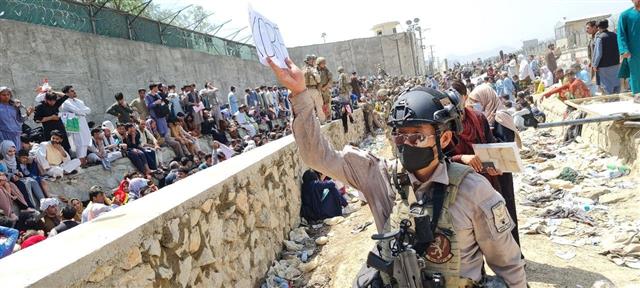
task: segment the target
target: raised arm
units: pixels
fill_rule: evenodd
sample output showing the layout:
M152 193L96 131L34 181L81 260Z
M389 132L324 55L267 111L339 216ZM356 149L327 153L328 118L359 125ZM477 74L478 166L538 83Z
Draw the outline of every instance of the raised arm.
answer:
M273 70L276 72L288 73L290 83L282 83L292 90L291 101L294 114L294 119L292 125L293 134L299 149L299 154L304 162L310 167L323 173L331 177L349 184L359 190L362 190L361 175L356 174L368 171L367 167L373 165L372 159L365 157L358 157L356 153L349 153L349 161L345 160L347 151L337 151L333 149L327 140L321 133L320 125L316 117L312 100L314 96L313 93L320 93L316 90L307 90L304 81L304 76L302 71L292 63L287 63L291 68L284 72L285 69ZM277 74L279 80L283 77Z
M369 153L347 145L342 151L336 151L322 135L319 123L314 112L312 100L313 93L320 93L316 90L310 91L306 89L303 72L290 60L286 59L287 68L281 69L268 58L269 64L281 83L292 91L290 97L293 109L294 117L292 125L293 132L299 152L300 157L310 167L322 173L351 186L362 192L369 203L378 231L381 232L391 213L395 194L388 183L386 167L384 162Z

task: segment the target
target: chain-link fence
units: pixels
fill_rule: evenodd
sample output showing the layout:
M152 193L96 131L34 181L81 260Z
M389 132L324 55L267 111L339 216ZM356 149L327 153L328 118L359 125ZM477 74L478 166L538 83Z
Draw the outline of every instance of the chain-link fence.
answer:
M232 56L247 60L258 60L256 52L253 46L169 25L112 9L65 0L0 0L0 18L56 27L111 37L121 38L175 47L192 49L215 55L225 55Z

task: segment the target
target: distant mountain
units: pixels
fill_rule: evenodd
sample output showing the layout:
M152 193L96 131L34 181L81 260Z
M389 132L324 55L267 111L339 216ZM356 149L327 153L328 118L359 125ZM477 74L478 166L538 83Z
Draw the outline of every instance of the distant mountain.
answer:
M506 46L502 46L493 49L475 53L467 55L447 55L446 57L449 63L457 62L464 63L473 61L479 58L483 59L491 57L498 56L501 49L505 54L514 52L522 48L517 48Z

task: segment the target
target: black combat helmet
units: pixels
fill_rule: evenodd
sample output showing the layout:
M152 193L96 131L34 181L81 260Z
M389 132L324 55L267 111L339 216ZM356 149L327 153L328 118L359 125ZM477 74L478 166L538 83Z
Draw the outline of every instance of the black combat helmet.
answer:
M422 124L431 124L440 132L451 130L454 134L458 134L462 129L461 118L460 120L459 96L441 92L431 88L419 86L408 91L399 96L393 106L387 123L394 128L412 126L416 126Z
M459 105L460 101L460 97L451 91L443 92L427 87L418 86L400 95L394 104L389 115L388 124L395 130L401 127L406 127L417 126L423 124L431 124L435 129L435 136L438 156L441 161L446 157L442 151L440 140L441 133L448 130L453 132L455 137L462 131L461 112Z

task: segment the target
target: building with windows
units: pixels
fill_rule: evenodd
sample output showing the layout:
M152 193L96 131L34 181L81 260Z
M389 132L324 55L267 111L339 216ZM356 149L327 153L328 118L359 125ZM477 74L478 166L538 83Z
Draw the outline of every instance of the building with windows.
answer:
M371 30L375 33L375 36L379 36L396 34L397 32L397 26L401 24L397 21L390 21L392 22L387 22L378 24L374 26L373 26Z

